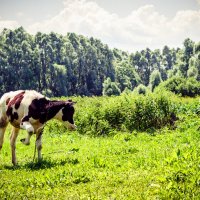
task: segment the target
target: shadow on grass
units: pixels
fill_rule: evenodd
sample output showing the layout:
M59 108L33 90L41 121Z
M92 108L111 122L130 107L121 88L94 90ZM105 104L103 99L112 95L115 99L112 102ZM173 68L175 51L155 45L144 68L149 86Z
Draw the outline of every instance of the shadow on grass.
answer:
M64 166L66 164L70 164L75 165L79 163L79 160L77 159L72 159L68 158L63 160L52 160L49 158L45 158L47 159L44 159L38 162L37 161L35 162L32 161L27 163L23 165L10 166L8 165L3 166L4 169L10 170L27 169L33 170L48 169L58 166Z
M33 161L26 163L23 167L23 168L28 169L34 170L47 169L52 168L56 166L65 165L66 163L66 161L53 161L49 159L43 159L43 160L36 162L38 161L34 162Z

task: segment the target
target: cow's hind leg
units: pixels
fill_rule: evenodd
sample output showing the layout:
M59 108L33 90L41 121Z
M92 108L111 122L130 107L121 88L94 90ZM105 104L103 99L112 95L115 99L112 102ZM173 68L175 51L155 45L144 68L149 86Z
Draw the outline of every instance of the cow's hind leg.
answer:
M2 148L4 140L4 136L5 132L7 126L6 126L2 128L0 128L0 151Z
M22 122L20 126L20 128L27 130L28 133L27 138L22 139L20 140L23 144L28 145L30 144L30 139L34 132L34 129L30 122L26 121L24 122Z
M13 127L12 128L12 132L10 138L10 142L12 157L12 161L13 165L16 165L17 164L16 155L16 150L15 152L16 146L16 140L20 129Z
M4 140L4 136L6 128L8 124L7 119L1 118L0 121L0 151L2 148Z

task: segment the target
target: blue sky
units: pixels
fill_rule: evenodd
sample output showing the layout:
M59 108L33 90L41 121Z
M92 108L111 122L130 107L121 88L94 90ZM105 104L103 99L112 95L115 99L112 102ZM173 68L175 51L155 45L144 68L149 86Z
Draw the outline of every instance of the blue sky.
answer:
M116 47L131 52L149 47L150 49L161 48L165 45L172 47L182 46L182 43L185 38L189 37L195 41L200 41L200 0L0 0L0 29L1 31L4 27L13 29L17 27L22 26L29 32L34 34L39 31L48 33L52 31L65 35L68 32L73 32L84 35L88 37L92 36L102 40L102 42L106 43L112 48Z

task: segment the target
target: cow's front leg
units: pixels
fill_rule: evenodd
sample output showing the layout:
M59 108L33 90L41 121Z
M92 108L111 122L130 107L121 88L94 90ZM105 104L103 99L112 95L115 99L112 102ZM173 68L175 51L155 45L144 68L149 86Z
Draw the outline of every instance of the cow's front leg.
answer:
M36 135L36 145L38 153L38 161L41 161L42 159L41 151L42 147L42 141L43 127L42 127L38 129Z
M12 157L12 161L13 165L16 165L17 164L16 155L16 150L15 152L16 148L16 140L20 129L13 127L12 126L12 130L10 138L10 142Z
M28 134L27 133L27 138L24 138L20 140L23 144L28 145L30 144L30 139L34 132L34 129L30 122L26 121L24 122L22 122L20 126L20 128L27 130Z

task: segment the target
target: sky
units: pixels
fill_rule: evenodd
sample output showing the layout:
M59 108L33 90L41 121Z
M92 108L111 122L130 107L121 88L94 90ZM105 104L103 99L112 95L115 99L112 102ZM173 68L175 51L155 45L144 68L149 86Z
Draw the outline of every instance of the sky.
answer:
M200 0L0 0L0 31L4 28L14 29L18 27L23 26L27 32L34 34L38 31L48 33L52 31L65 35L69 32L74 32L89 37L93 37L99 39L111 48L117 48L126 51L133 52L137 50L141 50L146 48L155 49L157 48L162 49L166 44L170 47L182 47L184 39L189 38L196 42L200 42Z

